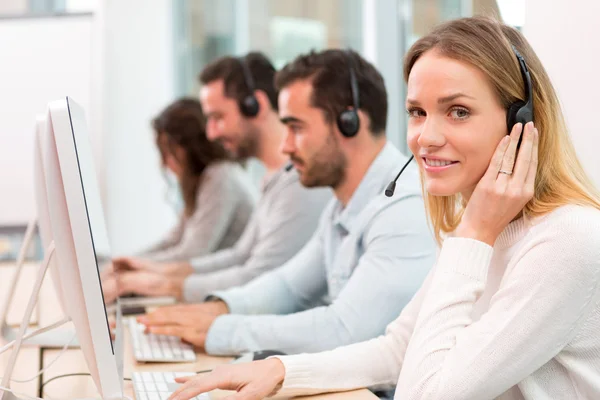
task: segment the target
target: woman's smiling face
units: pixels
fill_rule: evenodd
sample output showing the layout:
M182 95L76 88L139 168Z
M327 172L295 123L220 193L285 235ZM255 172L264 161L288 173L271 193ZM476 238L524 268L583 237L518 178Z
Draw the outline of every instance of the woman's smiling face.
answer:
M493 154L500 140L507 134L506 111L502 106L491 84L482 71L469 64L440 55L436 50L432 49L424 53L415 63L408 78L406 107L409 117L407 138L409 147L422 169L426 190L433 196L448 196L460 193L468 199L477 184L487 169Z

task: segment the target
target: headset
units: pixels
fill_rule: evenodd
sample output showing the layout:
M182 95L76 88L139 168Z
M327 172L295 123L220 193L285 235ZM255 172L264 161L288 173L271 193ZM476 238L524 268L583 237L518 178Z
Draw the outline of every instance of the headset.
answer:
M353 108L342 111L337 118L337 126L342 135L348 138L354 137L358 133L360 126L360 120L357 112L359 108L359 92L357 78L354 70L352 66L353 62L352 56L349 50L345 50L344 53L349 63L350 82L351 92L352 92Z
M338 128L344 137L350 138L355 136L358 132L360 127L360 119L357 112L359 108L359 92L357 80L354 69L352 68L353 60L350 50L344 50L343 52L349 64L350 82L353 104L353 108L342 111L338 116L336 120ZM289 163L285 168L286 171L290 171L293 167L293 163Z
M258 113L260 109L259 103L254 94L255 88L254 81L250 69L245 61L244 57L237 58L242 68L245 82L245 83L250 93L244 97L241 101L238 101L238 106L241 113L246 117L251 118L255 117ZM294 165L290 162L284 168L286 172L291 171Z
M238 106L241 113L246 117L251 118L255 117L258 113L260 109L258 101L254 94L255 90L255 86L253 78L249 67L244 58L244 57L237 58L242 68L245 82L249 92L250 93L238 101Z
M507 121L508 135L511 132L515 124L522 123L523 128L528 122L533 121L533 87L531 77L525 60L513 44L512 48L518 60L522 76L525 83L526 97L526 101L518 100L512 103L507 110ZM518 144L517 149L519 148L524 134L521 134Z
M513 44L512 49L518 61L523 79L525 84L526 100L518 100L512 103L507 110L507 121L508 135L516 123L521 123L523 127L529 122L533 122L533 86L529 70L524 58L519 52ZM392 197L395 190L396 182L408 165L413 160L414 156L413 154L404 165L393 181L388 185L385 191L385 195L388 197ZM521 134L517 147L517 150L520 146L523 135Z

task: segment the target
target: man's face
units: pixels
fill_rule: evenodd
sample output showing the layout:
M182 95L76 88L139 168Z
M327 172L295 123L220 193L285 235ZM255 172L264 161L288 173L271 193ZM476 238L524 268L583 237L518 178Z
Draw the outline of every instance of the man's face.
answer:
M199 96L203 111L207 119L207 125L206 127L208 139L212 141L219 141L234 157L243 159L256 156L259 145L259 134L258 130L251 120L244 117L239 110L236 100L225 95L225 88L223 80L217 80L202 86Z
M300 176L301 183L307 187L329 186L335 189L344 181L347 162L346 155L342 150L335 130L332 123L326 121L322 110L311 105L312 83L308 80L299 80L282 89L278 97L280 119L287 126L287 134L281 150L289 156Z

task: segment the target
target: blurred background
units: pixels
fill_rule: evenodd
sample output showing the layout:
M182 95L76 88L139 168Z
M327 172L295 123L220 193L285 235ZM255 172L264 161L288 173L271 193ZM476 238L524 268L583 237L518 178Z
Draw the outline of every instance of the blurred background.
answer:
M478 14L493 15L524 32L543 61L559 92L578 152L589 174L600 186L600 162L594 150L600 142L595 120L600 84L595 72L600 61L599 26L600 2L594 0L375 0L0 0L0 259L14 257L26 225L34 215L32 172L33 127L36 114L44 112L48 101L69 95L86 109L97 171L112 251L117 254L135 251L156 240L175 220L175 213L165 199L166 185L160 172L159 160L149 123L152 117L172 100L182 95L197 96L199 71L211 60L227 54L241 55L251 50L264 51L279 68L300 53L315 49L351 47L374 63L384 76L389 96L390 109L387 135L401 150L406 151L405 138L404 85L402 74L402 57L412 43L438 23L450 19ZM252 163L253 178L260 179L261 168Z

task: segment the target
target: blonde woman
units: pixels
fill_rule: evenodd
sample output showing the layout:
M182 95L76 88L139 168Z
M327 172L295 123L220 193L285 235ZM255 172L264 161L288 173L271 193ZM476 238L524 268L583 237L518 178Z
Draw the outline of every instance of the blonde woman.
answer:
M407 82L408 143L419 164L431 223L442 247L435 268L396 321L390 324L384 337L318 354L273 358L246 365L227 366L191 380L170 397L179 400L216 388L237 390L236 399L257 399L275 393L285 396L366 388L396 388L396 399L600 399L600 197L583 171L569 138L554 89L539 59L519 32L496 21L483 18L469 18L448 22L416 42L406 55L404 71ZM512 103L532 95L534 124L516 124L507 136L507 111ZM514 47L526 62L532 81L532 94L526 93L527 87Z

